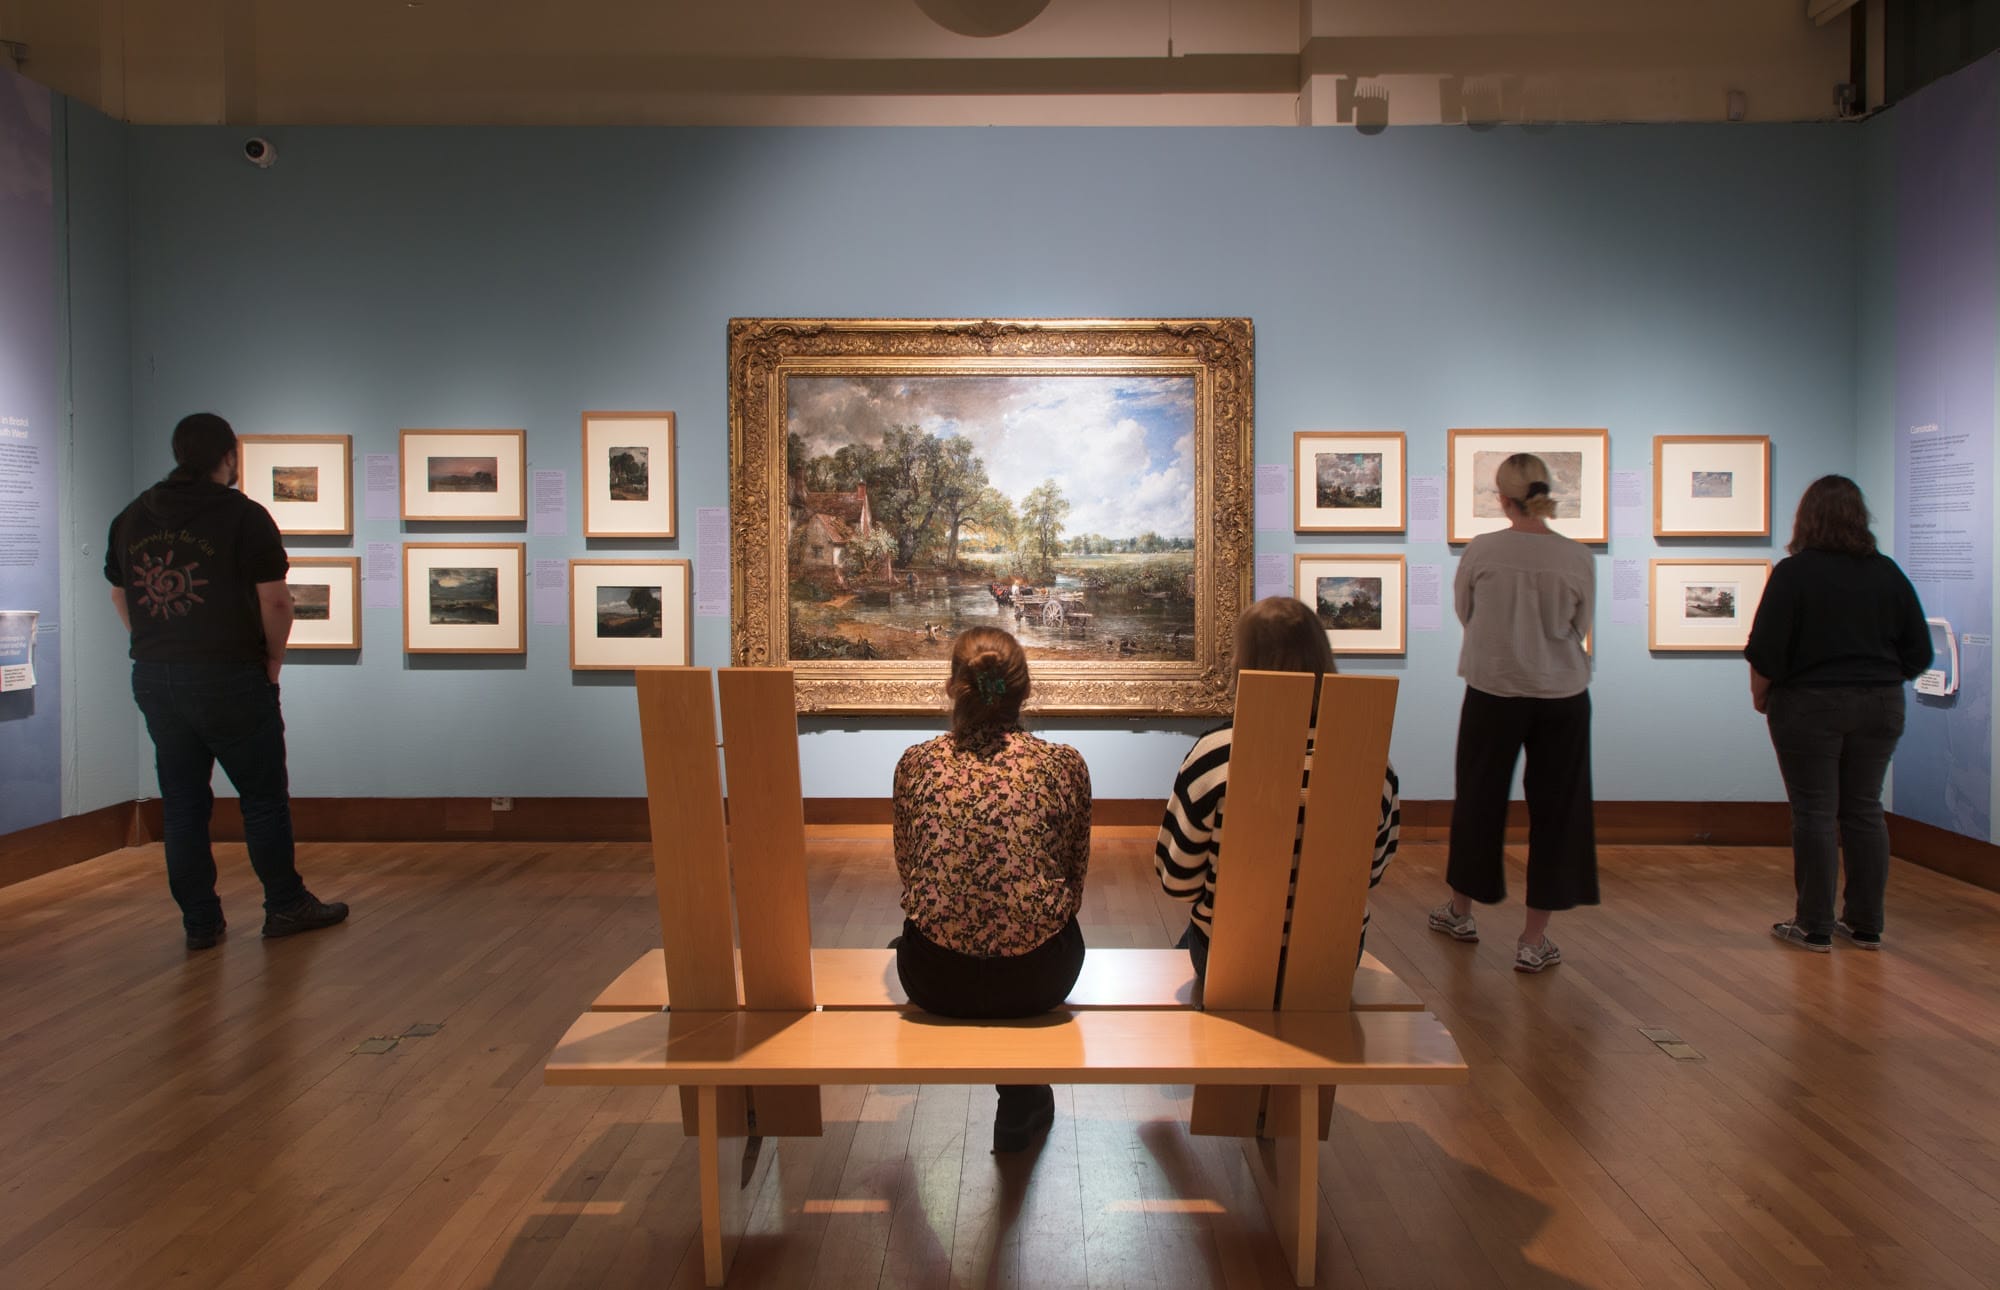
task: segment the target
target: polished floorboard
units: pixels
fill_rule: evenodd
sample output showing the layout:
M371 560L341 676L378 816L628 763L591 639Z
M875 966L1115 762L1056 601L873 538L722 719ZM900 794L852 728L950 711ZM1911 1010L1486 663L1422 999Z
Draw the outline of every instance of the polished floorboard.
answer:
M554 1040L604 983L658 938L645 850L635 845L307 845L300 864L317 892L354 903L349 925L288 941L261 943L253 882L239 847L218 847L233 933L218 951L185 954L154 847L125 851L0 891L0 1287L675 1287L700 1285L695 1155L662 1091L544 1088L539 1068ZM1473 1068L1469 1087L1343 1091L1322 1163L1321 1285L1344 1287L1992 1287L2000 1283L2000 898L1897 862L1887 951L1806 955L1767 936L1790 892L1788 855L1761 849L1613 848L1604 855L1604 906L1556 919L1566 963L1536 978L1509 971L1519 906L1482 913L1483 943L1461 946L1424 930L1423 911L1441 895L1441 848L1410 845L1377 893L1371 947L1450 1024ZM747 1287L1245 1287L1289 1284L1238 1144L1185 1133L1186 1087L1061 1087L1056 1128L1037 1156L998 1163L988 1152L992 1089L887 1086L826 1090L826 1136L778 1143L730 1284ZM880 945L898 929L897 888L884 836L857 828L814 840L811 871L817 944ZM1098 839L1083 922L1093 945L1167 945L1179 935L1185 909L1155 894L1143 837L1107 829ZM1640 1030L1671 1029L1694 1053L1678 1061Z

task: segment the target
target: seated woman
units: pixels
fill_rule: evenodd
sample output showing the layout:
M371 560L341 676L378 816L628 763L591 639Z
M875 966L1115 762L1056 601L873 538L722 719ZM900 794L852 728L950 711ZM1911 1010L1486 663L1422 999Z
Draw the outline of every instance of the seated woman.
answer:
M964 1018L1015 1018L1046 1012L1061 1004L1080 974L1086 948L1076 919L1089 860L1091 791L1086 764L1075 748L1043 741L1022 730L1018 715L1031 686L1025 653L1013 636L993 628L973 628L957 636L946 691L951 703L951 732L907 749L898 763L894 784L894 850L902 885L903 933L896 943L898 973L912 1003L934 1014ZM1054 1118L1051 1086L1000 1086L993 1151L1022 1151Z
M1224 725L1201 736L1182 762L1156 843L1156 869L1166 894L1195 902L1191 922L1178 945L1189 950L1197 978L1205 978L1215 887L1215 863L1219 852L1222 811L1228 780L1232 725ZM1323 627L1307 604L1290 597L1271 597L1258 601L1238 619L1235 635L1235 665L1238 670L1310 672L1318 676L1334 673L1337 667ZM1379 882L1398 845L1400 825L1399 783L1392 766L1386 770L1370 880L1371 888ZM1338 714L1320 713L1320 722L1330 736L1337 732ZM1295 885L1299 842L1294 838L1293 877ZM1289 937L1291 915L1288 898L1286 933ZM1364 940L1369 916L1364 910L1362 933Z

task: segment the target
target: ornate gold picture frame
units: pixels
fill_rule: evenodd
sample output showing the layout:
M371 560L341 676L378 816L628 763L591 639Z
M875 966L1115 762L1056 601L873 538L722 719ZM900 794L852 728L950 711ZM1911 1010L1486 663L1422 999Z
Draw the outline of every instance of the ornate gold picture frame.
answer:
M1031 711L1081 715L1210 715L1227 713L1232 623L1252 597L1253 330L1249 320L1004 320L735 319L729 324L733 658L737 665L792 667L801 711L835 713L941 712L951 638L981 624L1012 631L1028 650L1033 678Z

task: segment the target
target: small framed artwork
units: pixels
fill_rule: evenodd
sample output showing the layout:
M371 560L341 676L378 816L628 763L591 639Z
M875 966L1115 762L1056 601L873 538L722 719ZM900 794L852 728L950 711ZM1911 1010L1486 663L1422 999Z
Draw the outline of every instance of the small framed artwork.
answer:
M284 535L350 535L352 531L352 438L348 435L316 435L282 436L240 435L239 485L245 495L265 506Z
M576 559L569 563L571 604L571 668L579 671L689 665L692 656L690 563L685 560L610 560Z
M584 537L671 538L676 537L675 415L671 412L584 412L582 417Z
M525 462L525 430L418 430L404 429L400 434L402 520L411 521L482 521L521 522L526 520Z
M1406 568L1403 554L1348 554L1333 555L1295 555L1295 595L1315 610L1336 655L1403 654L1406 648Z
M1771 562L1759 559L1654 559L1650 563L1649 649L1655 651L1706 651L1739 652L1747 645L1751 625L1771 570Z
M1770 533L1770 440L1768 436L1656 436L1654 440L1654 535L1660 537L1768 537Z
M358 650L361 645L360 559L353 557L292 557L286 580L293 604L293 628L287 644L287 650Z
M1366 533L1404 532L1405 528L1405 435L1399 431L1357 432L1297 431L1294 435L1294 529L1299 532Z
M1461 543L1508 526L1494 482L1497 468L1508 456L1526 451L1540 457L1549 468L1556 513L1549 523L1555 531L1582 543L1608 542L1609 451L1607 429L1452 429L1448 434L1449 542Z
M409 543L404 546L405 611L404 646L406 653L516 654L525 652L525 543Z

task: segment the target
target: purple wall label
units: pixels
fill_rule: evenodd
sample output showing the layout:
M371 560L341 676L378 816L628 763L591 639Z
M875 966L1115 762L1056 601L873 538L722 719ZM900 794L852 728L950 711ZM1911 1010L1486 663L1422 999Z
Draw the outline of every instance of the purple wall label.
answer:
M62 439L58 416L55 251L52 151L52 97L49 91L7 70L0 70L0 159L7 167L0 179L0 367L0 610L36 613L40 643L34 654L35 686L0 694L0 835L51 821L61 815L60 612L60 497L58 469Z
M1932 618L1947 619L1955 632L1990 631L1993 611L1992 570L1996 347L2000 332L1995 290L2000 287L2000 205L1996 201L1996 151L2000 151L2000 63L1990 60L1923 91L1896 109L1895 362L1896 473L1895 552ZM1947 696L1911 695L1907 728L1895 758L1894 803L1897 813L1983 841L1991 838L1992 690L1991 651L1961 651L1958 692Z

